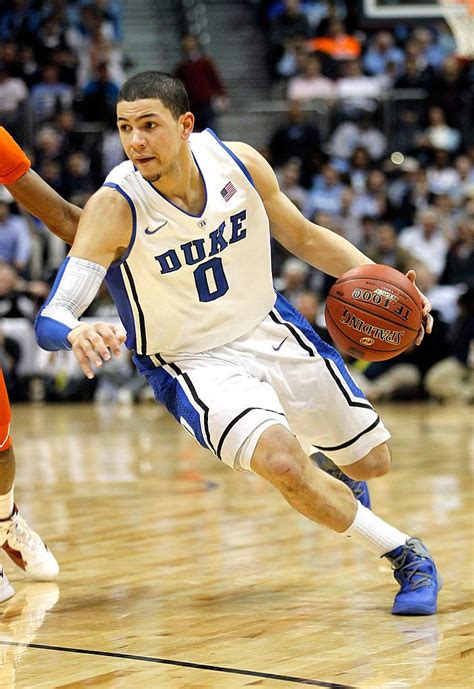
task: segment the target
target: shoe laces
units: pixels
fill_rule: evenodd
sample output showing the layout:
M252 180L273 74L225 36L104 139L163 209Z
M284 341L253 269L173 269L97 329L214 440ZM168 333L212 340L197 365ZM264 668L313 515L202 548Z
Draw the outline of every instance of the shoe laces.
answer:
M403 578L408 585L410 590L415 590L422 587L431 586L434 576L432 573L428 572L424 569L424 563L429 560L426 556L422 555L408 545L404 547L402 553L396 558L392 560L392 568L396 574ZM407 562L407 557L411 552L415 557Z
M12 519L11 525L8 530L8 534L12 536L15 541L21 546L25 547L30 551L35 550L39 543L39 539L33 531L28 526L24 519L17 514Z

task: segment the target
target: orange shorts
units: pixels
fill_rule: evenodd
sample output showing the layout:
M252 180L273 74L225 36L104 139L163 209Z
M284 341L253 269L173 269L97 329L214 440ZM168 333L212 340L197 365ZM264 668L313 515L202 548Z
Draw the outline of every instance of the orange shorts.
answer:
M8 394L3 374L0 368L0 452L8 450L12 444L12 440L10 434L10 430L11 412Z

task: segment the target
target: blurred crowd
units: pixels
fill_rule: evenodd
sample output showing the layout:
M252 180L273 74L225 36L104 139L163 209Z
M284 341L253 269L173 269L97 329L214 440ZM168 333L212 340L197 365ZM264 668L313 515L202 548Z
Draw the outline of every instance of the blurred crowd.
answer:
M287 97L287 117L271 134L265 154L275 170L282 189L307 218L346 237L374 260L406 272L410 267L417 270L417 283L433 303L435 326L432 336L395 359L377 363L347 361L362 390L372 399L427 398L474 400L474 138L471 131L474 118L474 64L456 55L456 44L448 26L443 20L362 31L352 13L354 4L340 1L261 0L259 18L267 39L267 64L277 98ZM274 263L277 287L302 311L325 339L324 301L333 281L274 245ZM386 131L386 94L403 89L406 96L391 114L396 123L393 131ZM330 114L329 132L322 125L320 102Z
M452 33L443 21L361 31L352 13L352 4L339 0L261 0L257 9L275 98L288 98L287 114L271 134L263 153L274 168L283 191L306 217L346 237L377 262L390 265L404 272L415 267L419 286L433 302L435 330L421 345L390 361L376 364L348 361L358 382L370 398L428 398L473 400L474 336L474 141L472 137L474 67L471 61L458 58ZM115 125L115 100L130 61L123 51L120 0L49 0L8 0L0 3L0 121L27 149L37 172L63 196L81 207L123 156ZM36 219L20 211L4 188L0 188L0 360L13 399L85 399L135 401L147 397L141 381L134 375L128 355L116 367L106 366L97 381L86 381L68 355L40 353L33 364L27 360L29 343L18 335L25 320L31 324L68 249ZM182 38L183 59L174 70L188 87L198 119L198 130L213 125L218 114L230 106L218 66L202 51L196 38L188 34ZM275 286L304 313L322 337L329 338L324 323L324 301L333 280L306 265L273 243ZM396 113L396 130L387 133L381 107L385 95L395 89L422 89L423 97L405 101ZM117 313L106 290L102 290L86 315L95 318L115 318ZM316 102L324 101L331 114L329 131L322 127Z

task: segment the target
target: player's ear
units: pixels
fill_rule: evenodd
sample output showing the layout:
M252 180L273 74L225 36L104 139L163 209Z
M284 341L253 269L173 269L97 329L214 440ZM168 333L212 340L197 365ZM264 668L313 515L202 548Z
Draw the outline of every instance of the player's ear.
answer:
M179 116L179 121L181 128L181 138L187 140L193 130L194 124L195 119L193 114L189 111Z

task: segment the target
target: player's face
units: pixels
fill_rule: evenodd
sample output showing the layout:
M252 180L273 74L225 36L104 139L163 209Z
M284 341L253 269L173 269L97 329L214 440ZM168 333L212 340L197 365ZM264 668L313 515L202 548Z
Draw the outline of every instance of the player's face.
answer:
M170 174L179 164L179 157L182 150L183 143L192 131L193 117L191 113L186 113L176 120L169 109L164 106L159 99L143 99L131 102L121 101L117 104L117 121L121 142L126 154L146 180L152 182L157 182L165 175Z

